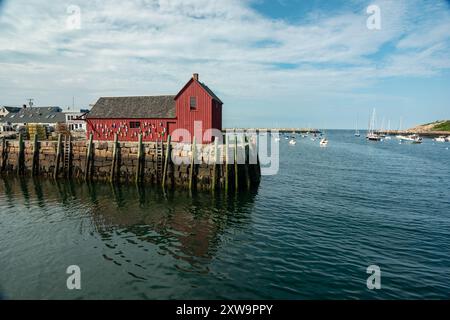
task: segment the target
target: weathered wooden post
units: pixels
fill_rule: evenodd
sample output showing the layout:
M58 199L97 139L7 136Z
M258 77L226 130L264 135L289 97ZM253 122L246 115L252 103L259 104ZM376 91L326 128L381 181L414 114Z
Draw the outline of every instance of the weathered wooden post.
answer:
M228 136L229 135L225 134L225 169L225 191L228 192L229 184L229 172L228 168L229 162L229 141Z
M4 138L2 138L2 146L1 161L0 172L2 172L4 171L6 166L7 152L7 146L6 139Z
M196 148L196 139L194 136L191 148L192 153L191 164L190 172L189 177L189 190L192 191L193 185L194 176L195 166Z
M39 166L39 145L37 132L34 136L33 146L33 150L32 169L32 176L35 176L38 170Z
M214 192L216 188L217 171L218 153L218 140L216 136L214 143L214 155L213 170L211 186L211 190Z
M54 171L54 179L56 179L58 177L60 161L61 156L62 138L62 134L59 134L58 137L57 147L56 160Z
M142 134L139 134L138 139L138 148L137 163L136 176L135 181L137 184L140 183L141 179L142 167L142 157L143 151Z
M17 161L17 171L18 175L23 174L24 168L24 146L23 135L21 132L19 135L19 151Z
M72 164L73 160L72 143L72 137L73 136L69 135L67 141L67 148L65 148L65 152L67 152L67 159L66 157L67 162L65 164L67 167L66 177L70 179L72 174Z
M116 133L114 137L113 149L112 162L110 177L110 182L114 182L114 181L116 177L117 158L118 140L118 134Z
M234 143L235 147L234 152L234 167L235 185L235 190L237 191L239 187L239 175L238 156L238 150L237 135L235 135L235 139Z
M245 135L243 135L242 138L242 142L244 150L245 156L244 173L246 184L247 189L250 189L251 183L249 175L249 169L248 165L249 161L249 147L247 143L247 139Z
M171 154L171 137L172 136L168 135L167 144L166 154L164 164L163 174L162 181L162 186L164 189L166 182L166 177L168 168L168 164L169 158Z
M85 181L89 180L91 176L91 171L92 157L93 139L93 135L91 132L89 138L86 158L85 173Z

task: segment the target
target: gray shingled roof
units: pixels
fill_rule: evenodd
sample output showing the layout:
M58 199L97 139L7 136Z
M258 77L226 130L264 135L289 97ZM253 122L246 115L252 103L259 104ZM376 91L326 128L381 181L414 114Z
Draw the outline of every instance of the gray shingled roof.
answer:
M220 103L223 103L213 91L207 86L204 83L200 82L199 83L204 89L205 90L206 90L211 97L216 100Z
M171 95L166 96L145 96L123 97L101 97L93 107L87 117L88 118L175 118L175 96Z
M21 107L17 107L5 106L0 106L0 109L4 108L5 109L10 113L15 113L20 111L21 109Z
M16 123L60 123L65 122L65 116L61 108L57 107L33 107L31 108L25 108L16 113L11 113L5 116L2 120L3 122Z

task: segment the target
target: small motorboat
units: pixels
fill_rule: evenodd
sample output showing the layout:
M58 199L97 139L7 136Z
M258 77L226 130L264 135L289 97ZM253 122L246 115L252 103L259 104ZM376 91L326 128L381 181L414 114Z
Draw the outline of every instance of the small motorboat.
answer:
M289 144L292 145L296 145L296 140L295 139L291 139L290 141L289 139Z
M408 136L404 136L399 140L403 141L407 141L410 142L414 144L421 144L423 141L423 139L419 136L417 134L413 134Z
M326 147L328 144L328 140L326 138L322 138L324 139L321 139L320 144L321 147Z
M450 142L450 137L449 135L446 139L447 142Z
M439 137L432 139L436 142L446 142L448 138L447 138L444 136L439 136Z
M380 141L382 140L380 136L378 134L374 133L369 133L366 137L367 140L372 141Z

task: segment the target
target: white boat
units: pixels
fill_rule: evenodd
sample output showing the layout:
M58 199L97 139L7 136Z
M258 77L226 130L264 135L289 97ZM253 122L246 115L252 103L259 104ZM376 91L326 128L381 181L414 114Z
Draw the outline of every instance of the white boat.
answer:
M423 141L423 139L419 136L416 134L411 134L413 135L406 136L402 136L401 141L406 141L410 142L414 144L421 144Z
M439 136L439 137L432 139L436 142L446 142L448 138L444 136Z
M356 121L356 127L354 135L356 137L360 137L360 132L358 128L358 118Z
M366 137L367 140L372 141L380 141L383 139L377 134L373 133L369 133Z
M374 129L375 127L375 121L376 117L375 114L375 109L374 107L371 119L369 123L369 129L366 138L369 141L381 141L381 137L376 133Z
M295 139L291 139L289 142L290 145L296 145L296 140Z
M388 121L388 127L387 132L384 138L384 140L391 140L390 131L391 133L391 124L389 119Z
M326 138L322 138L324 139L321 139L320 143L320 147L326 147L328 144L328 140Z
M449 135L446 139L447 142L450 142L450 137Z
M412 135L414 136L412 142L414 144L421 144L423 141L423 139L417 135Z

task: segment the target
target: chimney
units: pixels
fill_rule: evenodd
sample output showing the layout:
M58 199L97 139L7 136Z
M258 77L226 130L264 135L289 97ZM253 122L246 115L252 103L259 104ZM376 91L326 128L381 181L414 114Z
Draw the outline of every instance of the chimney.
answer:
M199 81L199 74L198 73L194 73L193 75L193 79L197 81Z

